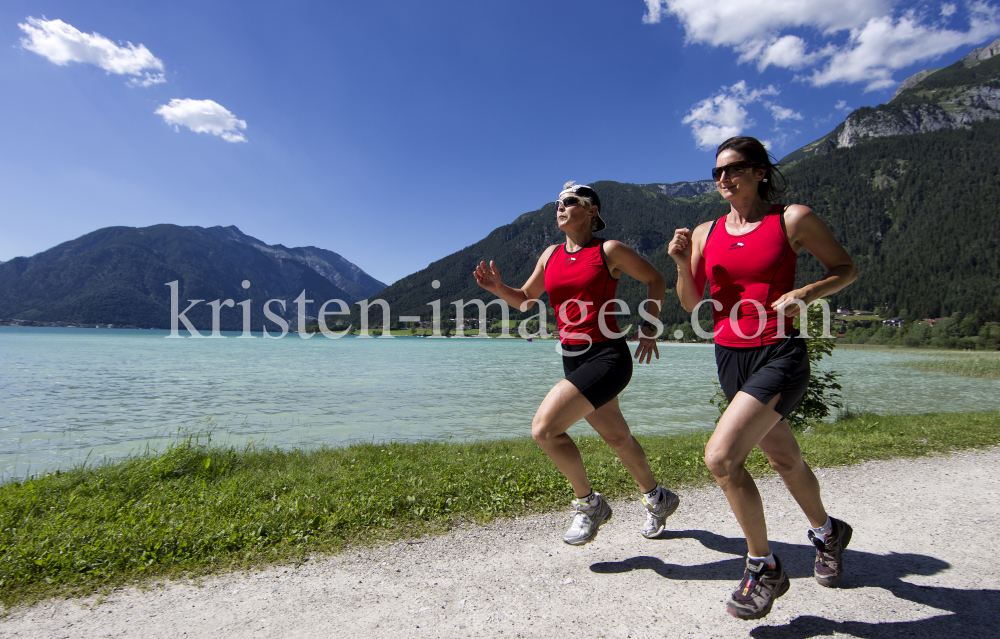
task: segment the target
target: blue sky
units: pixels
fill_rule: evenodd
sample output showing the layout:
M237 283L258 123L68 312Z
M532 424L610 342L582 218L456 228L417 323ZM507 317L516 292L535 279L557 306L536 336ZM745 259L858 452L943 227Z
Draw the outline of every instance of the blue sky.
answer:
M564 181L673 182L708 178L716 143L740 132L766 140L778 158L832 130L852 108L888 101L899 82L921 69L943 66L1000 36L1000 8L996 1L907 2L888 0L566 0L486 2L186 2L154 3L5 0L0 6L0 194L0 260L36 253L104 226L166 223L207 226L232 224L268 243L317 246L335 251L389 284L555 198Z

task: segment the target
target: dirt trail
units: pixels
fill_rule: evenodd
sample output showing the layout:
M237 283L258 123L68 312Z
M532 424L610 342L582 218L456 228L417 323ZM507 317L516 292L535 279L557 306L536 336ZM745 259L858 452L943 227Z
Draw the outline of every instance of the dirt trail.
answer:
M0 637L387 637L398 638L517 637L754 637L760 639L815 637L1000 637L1000 575L993 550L1000 521L1000 448L930 458L870 463L855 467L818 470L829 512L851 523L856 531L844 561L848 570L839 589L824 589L812 580L813 551L805 536L806 521L777 478L760 480L775 554L780 556L792 580L791 588L763 621L742 622L727 615L723 603L742 575L745 547L737 524L718 488L681 490L681 506L661 539L647 541L638 534L643 511L636 501L613 503L614 516L592 544L578 549L559 541L570 517L566 511L460 528L442 536L348 553L305 563L206 579L199 584L173 583L147 591L118 590L98 604L95 599L49 601L13 612L0 622Z

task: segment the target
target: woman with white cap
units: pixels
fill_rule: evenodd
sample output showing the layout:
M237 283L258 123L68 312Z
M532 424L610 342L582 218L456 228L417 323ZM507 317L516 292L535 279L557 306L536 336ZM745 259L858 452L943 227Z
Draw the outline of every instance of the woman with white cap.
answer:
M576 497L573 501L574 521L563 539L567 544L582 545L594 540L601 525L612 518L612 510L603 497L592 489L579 450L566 431L583 417L616 452L621 461L640 486L648 516L641 533L651 539L664 530L666 518L676 510L679 502L677 495L659 486L654 478L644 451L632 434L622 414L617 397L632 378L632 355L614 318L615 293L618 280L624 272L647 285L647 314L654 320L659 314L665 290L665 279L649 262L625 244L593 235L607 226L600 215L600 198L592 187L568 182L556 202L556 222L566 238L563 244L549 246L540 256L530 277L520 289L503 284L496 263L481 262L473 274L479 284L522 312L532 307L546 291L557 317L565 377L550 390L536 412L532 424L532 436L570 482ZM634 358L649 364L654 354L659 359L655 338L660 323L646 320L638 331L639 343Z

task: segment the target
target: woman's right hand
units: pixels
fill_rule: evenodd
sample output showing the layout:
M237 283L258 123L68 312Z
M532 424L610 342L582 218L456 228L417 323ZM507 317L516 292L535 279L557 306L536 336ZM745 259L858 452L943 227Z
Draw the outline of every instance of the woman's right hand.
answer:
M501 285L501 277L498 269L492 259L488 266L482 260L473 273L479 285L485 289L497 295Z
M688 228L676 229L672 239L668 246L668 254L679 265L690 265L692 250L692 234Z

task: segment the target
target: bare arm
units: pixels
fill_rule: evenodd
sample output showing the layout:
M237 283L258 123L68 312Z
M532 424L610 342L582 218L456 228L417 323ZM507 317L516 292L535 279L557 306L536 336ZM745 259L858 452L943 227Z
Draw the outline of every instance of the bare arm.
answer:
M796 252L804 248L815 257L827 270L823 279L787 293L773 303L772 307L790 317L800 315L800 309L794 300L800 300L806 304L839 291L857 279L857 268L848 253L833 235L828 226L810 208L799 205L791 205L783 212L789 243Z
M678 273L676 288L678 297L683 308L688 312L692 312L703 297L707 277L704 272L704 249L712 222L707 222L697 226L693 233L686 228L676 230L673 238L668 246L668 253L677 265Z
M509 305L523 311L529 309L535 304L535 300L544 292L544 266L555 248L554 245L547 248L539 258L531 275L521 288L514 288L502 283L501 277L498 269L493 261L488 266L482 261L473 273L478 284L501 299Z
M665 292L665 280L662 274L649 262L628 246L616 241L606 241L604 245L604 252L607 259L607 265L613 277L625 273L647 285L646 299L650 301L646 306L647 313L657 318L661 310ZM639 329L640 344L634 357L641 363L650 363L654 354L659 359L658 348L655 341L656 330L647 327Z

